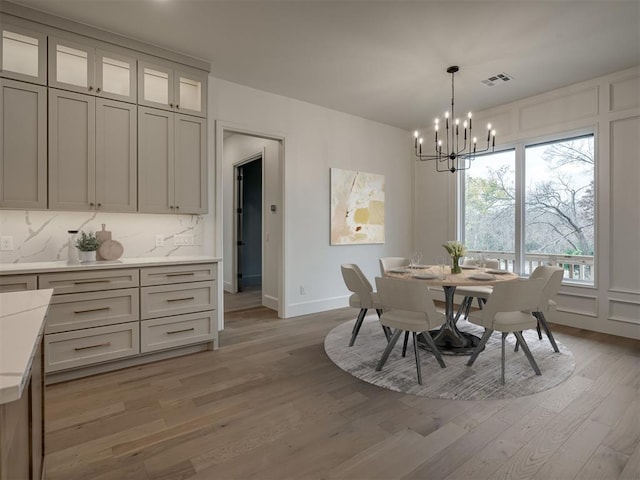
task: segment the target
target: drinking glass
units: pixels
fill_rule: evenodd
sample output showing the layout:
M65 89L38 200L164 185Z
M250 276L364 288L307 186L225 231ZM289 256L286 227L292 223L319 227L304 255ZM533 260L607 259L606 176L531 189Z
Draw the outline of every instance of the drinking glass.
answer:
M422 255L420 252L416 251L412 254L410 261L410 267L416 268L419 266L422 259Z
M484 272L485 270L486 263L486 259L484 254L480 254L479 258L479 262L478 262L481 272Z
M436 259L439 270L439 275L441 279L444 278L446 261L444 256L440 256Z

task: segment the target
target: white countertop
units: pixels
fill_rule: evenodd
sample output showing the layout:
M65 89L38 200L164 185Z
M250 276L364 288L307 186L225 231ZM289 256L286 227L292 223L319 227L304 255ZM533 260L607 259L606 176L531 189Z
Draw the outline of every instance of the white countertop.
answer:
M0 293L0 404L8 403L20 399L28 379L35 353L42 336L47 312L53 289Z
M221 261L221 258L209 256L172 256L168 257L125 258L114 261L101 261L71 265L64 261L0 264L0 275L57 272L120 268L168 265L190 264Z

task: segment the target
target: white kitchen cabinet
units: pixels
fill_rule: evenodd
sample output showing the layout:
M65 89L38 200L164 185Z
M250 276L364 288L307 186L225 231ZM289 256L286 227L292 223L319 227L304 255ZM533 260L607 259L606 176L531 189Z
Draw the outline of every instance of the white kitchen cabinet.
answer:
M206 171L206 120L199 118L146 107L138 107L139 139L138 166L139 177L138 190L139 211L149 213L201 214L207 212Z
M46 104L47 92L46 87L7 79L0 79L0 208L43 209L47 207L47 129Z
M47 35L34 29L30 29L8 22L4 16L1 23L0 73L2 77L43 85L47 85Z
M122 49L112 51L91 45L87 42L55 37L49 37L49 86L111 99L129 102L135 102L137 97L136 86L136 59L133 55L129 55Z
M87 95L49 88L49 205L51 209L84 211L94 209L113 212L136 212L136 163L137 157L136 106L122 102L97 98Z
M207 76L206 72L167 62L155 62L139 61L138 84L139 95L138 104L191 115L206 117L207 93L206 95Z

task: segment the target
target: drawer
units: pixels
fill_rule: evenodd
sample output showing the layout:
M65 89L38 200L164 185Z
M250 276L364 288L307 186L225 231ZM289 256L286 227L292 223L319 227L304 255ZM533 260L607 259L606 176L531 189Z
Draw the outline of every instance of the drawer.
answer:
M201 282L162 286L142 287L140 291L141 319L146 319L158 317L162 317L208 310L215 309L216 298L215 281Z
M201 313L182 315L142 321L140 325L140 336L142 353L214 340L217 336L217 328L214 310Z
M45 372L49 373L66 369L80 367L97 363L134 355L139 353L139 322L129 322L124 324L112 325L68 332L45 335Z
M54 288L54 295L72 293L76 293L136 287L139 285L139 273L138 269L116 269L110 270L56 273L40 275L39 284L40 289Z
M29 290L33 290L37 289L37 277L34 275L9 275L5 276L0 276L0 293Z
M140 280L142 286L149 286L171 284L201 281L208 281L216 279L217 264L198 264L196 265L181 265L169 266L147 267L141 269L141 275Z
M56 333L73 330L135 321L139 319L139 294L137 288L127 289L52 296L48 317L44 333Z

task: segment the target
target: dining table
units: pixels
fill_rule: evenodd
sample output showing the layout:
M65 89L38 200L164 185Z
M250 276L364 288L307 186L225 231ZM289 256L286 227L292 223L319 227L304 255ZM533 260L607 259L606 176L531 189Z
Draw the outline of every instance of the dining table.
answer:
M385 274L390 277L424 282L431 288L442 287L445 297L445 321L439 329L422 333L431 335L438 350L443 354L456 355L471 355L480 341L479 337L471 333L459 330L456 323L454 313L454 299L456 288L462 286L468 287L473 286L491 286L501 282L517 280L520 276L506 270L492 269L487 269L476 267L463 267L461 273L452 273L450 267L434 265L414 265L405 267L388 269ZM428 345L423 339L420 343L421 348L429 349Z

